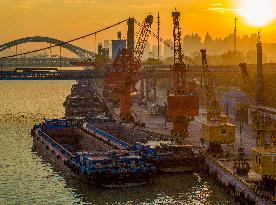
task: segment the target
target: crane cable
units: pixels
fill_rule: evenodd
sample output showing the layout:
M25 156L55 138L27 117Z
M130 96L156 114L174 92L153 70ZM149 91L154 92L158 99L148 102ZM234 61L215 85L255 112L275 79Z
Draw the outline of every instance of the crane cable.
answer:
M173 51L174 49L174 47L165 41L163 38L159 37L160 42L162 42L162 43ZM183 56L187 62L188 62L197 66L199 66L198 64L193 61L190 57L183 55ZM147 31L151 34L151 35L157 39L158 39L158 35L153 32L150 30ZM142 24L135 19L134 18L135 23L141 27L142 27Z
M7 56L1 57L0 60L10 58L24 55L34 53L41 51L47 50L56 47L63 46L63 45L71 43L88 37L104 31L121 24L127 21L129 19L126 19L124 20L112 25L99 30L92 33L87 34L64 42L46 47L30 51L18 54Z

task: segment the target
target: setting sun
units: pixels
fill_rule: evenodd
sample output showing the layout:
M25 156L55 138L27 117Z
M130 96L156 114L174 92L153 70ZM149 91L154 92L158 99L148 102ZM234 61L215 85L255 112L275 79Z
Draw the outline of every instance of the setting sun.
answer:
M257 0L241 0L241 2L238 10L239 14L240 15L244 18L247 23L253 26L260 27L260 26L264 26L270 23L274 20L275 16L275 10L276 4L274 0L261 0L263 1Z

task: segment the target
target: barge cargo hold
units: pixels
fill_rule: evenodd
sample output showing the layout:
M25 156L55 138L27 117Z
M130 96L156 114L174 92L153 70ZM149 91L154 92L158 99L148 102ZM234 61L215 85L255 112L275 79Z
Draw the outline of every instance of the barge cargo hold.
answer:
M102 186L112 188L138 186L148 183L155 172L155 168L151 164L145 163L141 157L133 153L126 150L116 150L106 144L95 137L81 132L75 127L71 125L68 120L64 119L58 120L47 120L43 123L35 125L32 131L34 149L57 167L63 172L70 175L71 177L96 186Z
M87 131L95 134L98 132L103 132L110 137L109 141L114 141L113 138L118 139L117 146L132 150L138 155L142 157L148 163L152 164L156 167L159 172L172 173L177 173L195 171L199 170L203 166L204 159L201 154L197 150L197 146L190 144L175 144L169 137L154 133L140 130L136 129L132 129L124 125L119 123L115 120L111 118L105 117L90 117L88 123L84 123L83 128Z

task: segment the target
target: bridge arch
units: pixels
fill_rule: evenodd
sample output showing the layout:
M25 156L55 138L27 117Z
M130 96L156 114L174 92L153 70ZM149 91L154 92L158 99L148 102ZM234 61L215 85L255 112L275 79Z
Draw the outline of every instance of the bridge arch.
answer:
M81 58L91 57L95 55L94 53L89 51L73 45L57 39L49 37L35 36L33 37L27 37L14 40L1 45L0 46L0 52L1 52L14 46L26 43L35 42L43 42L52 44L57 45L59 45L64 48L74 53Z

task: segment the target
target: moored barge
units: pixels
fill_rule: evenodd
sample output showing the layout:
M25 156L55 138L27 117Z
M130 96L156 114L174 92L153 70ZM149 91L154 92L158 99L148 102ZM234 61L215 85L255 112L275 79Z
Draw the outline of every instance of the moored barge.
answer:
M146 184L155 172L155 167L147 163L139 156L132 152L125 150L117 150L104 143L104 142L91 135L87 135L72 125L65 119L57 119L53 120L47 120L40 124L36 124L32 130L34 150L41 154L47 159L61 169L60 171L67 173L68 171L71 177L96 186L102 186L112 188L135 186Z

